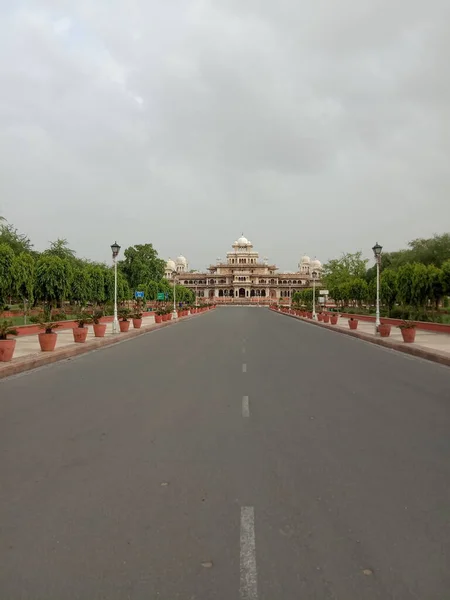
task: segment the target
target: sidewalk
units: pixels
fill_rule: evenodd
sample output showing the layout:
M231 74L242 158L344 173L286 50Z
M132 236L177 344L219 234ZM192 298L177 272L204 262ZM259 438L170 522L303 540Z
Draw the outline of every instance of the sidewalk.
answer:
M187 320L198 315L190 315L160 324L155 324L154 316L144 316L141 329L134 329L131 321L130 330L126 333L112 334L112 323L108 323L105 338L95 338L92 325L88 327L88 336L85 343L74 343L72 329L55 329L58 336L55 350L51 352L41 352L37 334L26 335L17 337L13 360L9 362L0 362L0 379L29 370L88 352L92 350L107 346L168 326Z
M286 313L279 313L306 322L316 326L321 327L354 337L398 351L450 366L450 335L420 330L416 328L416 337L414 343L407 343L403 342L401 331L396 327L392 327L390 337L386 338L381 338L375 331L374 323L359 320L357 330L350 330L347 317L339 317L337 325L327 324L310 319Z

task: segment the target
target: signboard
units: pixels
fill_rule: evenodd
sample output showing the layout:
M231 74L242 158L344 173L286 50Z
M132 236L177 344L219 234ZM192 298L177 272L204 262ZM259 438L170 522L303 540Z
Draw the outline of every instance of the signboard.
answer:
M318 299L320 304L325 304L325 298L323 297L319 297L319 299Z
M329 295L329 291L327 290L320 290L320 295L328 296Z
M135 291L135 298L138 299L138 298L143 299L144 297L144 292L142 291Z
M163 301L165 298L165 294L163 293L158 293L157 296L157 300L159 301Z

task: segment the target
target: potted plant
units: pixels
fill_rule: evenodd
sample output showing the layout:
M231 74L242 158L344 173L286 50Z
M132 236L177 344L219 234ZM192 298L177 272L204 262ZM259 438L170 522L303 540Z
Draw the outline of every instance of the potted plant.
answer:
M49 320L50 315L48 315L48 319L41 318L38 322L39 328L44 330L43 332L38 334L38 338L41 349L44 352L53 351L56 345L57 334L53 331L61 325L57 322L53 322Z
M8 336L18 336L18 331L14 327L12 321L3 320L0 324L0 362L8 362L12 359L14 352L16 343L16 339L8 339Z
M351 319L348 319L349 328L352 330L356 330L358 326L358 320L352 317L349 318Z
M323 316L323 322L325 323L329 323L330 321L330 315L328 313L324 313Z
M81 312L74 321L77 323L77 327L73 328L73 334L74 342L79 343L84 343L86 340L88 332L88 327L86 326L92 319L91 315Z
M317 314L317 318L319 322L323 322L324 315L322 315L324 314L320 312Z
M381 337L389 337L391 332L391 325L382 323L378 326L378 331Z
M336 325L338 322L338 314L336 313L337 314L332 314L330 317L330 322L332 325Z
M162 322L162 313L161 309L157 309L155 312L155 317L154 315L155 321L155 323L158 324Z
M135 308L133 315L133 327L136 329L140 329L142 326L142 310L139 306Z
M401 324L397 326L401 331L404 342L411 343L415 341L416 330L416 326L414 322L409 320L403 320Z
M104 337L106 332L107 324L101 322L101 319L104 315L103 310L99 309L95 309L93 313L91 319L93 324L94 334L95 337Z
M121 308L118 314L120 321L119 319L119 324L120 332L128 332L130 325L130 323L128 316L129 318L130 312L129 308L124 307L122 308Z

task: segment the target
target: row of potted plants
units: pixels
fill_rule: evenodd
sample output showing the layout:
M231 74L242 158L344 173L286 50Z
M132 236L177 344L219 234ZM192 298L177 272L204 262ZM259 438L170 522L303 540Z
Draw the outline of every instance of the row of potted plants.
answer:
M404 343L411 343L415 342L416 328L414 321L404 320L397 326L400 329ZM313 313L310 311L280 306L273 305L271 308L278 311L299 316L305 318L313 319ZM336 325L338 322L338 313L317 312L317 321ZM386 323L381 323L378 327L377 331L381 337L389 337L391 333L391 325ZM349 328L352 330L356 330L358 326L358 319L352 317L348 319Z
M82 311L75 320L76 326L72 330L74 342L78 343L82 343L86 341L88 333L88 325L93 324L94 336L100 338L105 336L107 324L101 321L104 316L103 310L95 310L92 315ZM51 311L32 318L32 321L37 324L39 328L43 330L38 336L41 351L46 352L54 351L57 341L57 333L54 331L61 326L61 322L53 321ZM16 342L11 336L17 336L18 332L11 321L3 320L0 324L0 362L7 362L11 360L14 353ZM142 324L142 312L138 306L134 311L124 308L119 311L119 325L121 333L129 330L131 317L134 328L140 328Z
M85 343L88 333L88 325L93 324L94 336L100 338L105 336L107 324L101 320L105 316L102 310L96 310L91 314L82 311L75 320L76 326L72 329L74 342ZM41 351L48 352L55 350L57 339L57 334L54 330L60 327L62 323L52 320L51 310L31 319L43 330L38 336ZM12 337L19 335L11 320L2 320L0 324L0 362L8 362L12 359L17 341ZM142 325L143 313L141 306L138 302L133 309L123 307L118 312L120 332L127 332L133 322L133 328L140 329ZM172 307L159 307L155 312L155 323L172 320ZM189 315L189 310L193 315L216 307L213 305L201 305L194 307L181 309L177 311L179 318Z

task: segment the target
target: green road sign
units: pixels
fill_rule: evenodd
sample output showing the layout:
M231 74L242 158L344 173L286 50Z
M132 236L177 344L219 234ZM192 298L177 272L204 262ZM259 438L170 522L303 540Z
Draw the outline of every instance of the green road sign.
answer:
M165 294L163 293L158 293L157 295L157 299L158 301L162 301L165 300Z

